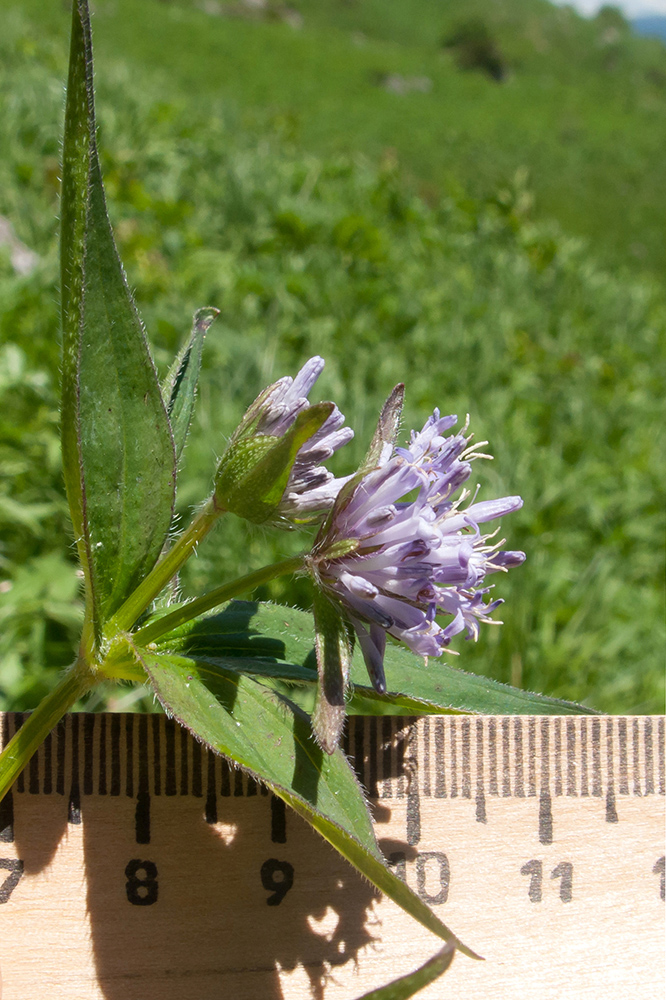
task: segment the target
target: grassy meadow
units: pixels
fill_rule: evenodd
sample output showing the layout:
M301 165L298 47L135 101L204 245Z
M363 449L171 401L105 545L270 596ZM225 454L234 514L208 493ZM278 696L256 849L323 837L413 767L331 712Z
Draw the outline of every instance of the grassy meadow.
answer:
M408 384L404 431L421 424L434 407L469 418L477 440L488 440L495 460L475 464L481 498L520 492L526 506L501 525L510 545L528 552L526 566L496 580L496 593L506 598L502 628L485 628L478 644L457 641L460 667L612 712L663 710L663 393L666 317L658 233L666 198L649 166L664 130L664 99L649 73L664 57L652 44L619 35L619 69L602 77L600 50L584 40L600 27L574 18L568 50L557 34L574 16L539 3L495 4L497 45L508 53L510 75L501 83L458 67L437 41L451 27L436 21L436 3L377 4L300 3L301 29L281 19L230 19L176 2L128 4L100 0L94 20L102 165L116 238L162 373L166 370L198 306L216 305L222 313L208 335L198 409L180 477L179 519L207 495L216 458L247 404L268 381L294 370L315 352L328 360L315 398L336 398L357 439L337 457L337 472L350 471L364 452L382 401L397 380ZM17 274L8 251L0 248L0 708L31 708L71 658L80 616L76 570L59 465L57 202L67 18L57 3L36 24L32 0L16 8L3 0L5 32L0 43L0 213L39 260L31 274ZM266 532L230 519L206 542L180 582L185 593L208 587L303 547L303 536ZM551 121L565 90L590 119L589 145L558 142ZM397 95L367 81L373 68L433 79L431 92ZM283 579L259 596L308 607L307 584ZM519 17L554 33L539 57L510 25ZM551 73L553 84L526 100L524 77ZM638 142L608 141L609 130L627 127ZM612 206L634 165L624 212ZM646 248L643 274L638 255L620 252L633 239ZM459 134L440 109L457 107ZM538 159L525 156L527 135Z
M568 233L592 239L597 254L613 266L626 261L666 278L666 187L663 182L663 150L666 143L666 47L658 40L635 37L623 19L611 13L589 20L542 0L305 0L264 0L264 8L247 0L95 0L94 19L97 66L101 74L110 60L122 58L130 75L157 74L161 91L176 98L186 94L195 105L220 98L240 126L270 117L304 149L324 156L362 152L376 160L395 156L431 203L443 192L481 197L510 183L517 170L527 169L538 219L556 218ZM67 52L69 0L21 0L20 9L35 18L36 32L54 34ZM489 49L498 61L501 83L487 72ZM17 8L16 0L0 0L0 12ZM471 61L478 69L460 69Z

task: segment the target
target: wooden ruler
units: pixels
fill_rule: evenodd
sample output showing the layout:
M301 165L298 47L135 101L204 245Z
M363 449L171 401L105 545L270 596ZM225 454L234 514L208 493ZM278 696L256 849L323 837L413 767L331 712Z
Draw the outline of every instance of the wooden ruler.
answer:
M163 715L75 714L61 721L0 806L0 995L3 1000L205 1000L228 997L237 1000L349 1000L418 966L439 948L437 939L365 883L339 856L267 790L204 749ZM486 962L457 957L445 976L419 995L425 1000L459 997L532 1000L654 1000L664 998L664 717L453 717L349 719L345 747L370 795L379 843L393 867ZM3 743L22 722L18 714L2 718Z

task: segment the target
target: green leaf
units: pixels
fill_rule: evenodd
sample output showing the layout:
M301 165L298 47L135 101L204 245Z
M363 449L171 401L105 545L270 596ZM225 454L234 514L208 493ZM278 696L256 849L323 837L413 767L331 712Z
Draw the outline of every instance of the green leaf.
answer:
M163 399L167 409L174 441L177 461L182 456L193 413L197 386L201 365L204 338L207 331L219 313L218 309L206 308L197 311L194 316L191 334L174 361L161 387Z
M215 486L215 498L218 508L230 511L255 523L266 523L276 518L277 509L286 488L288 480L299 450L320 428L329 417L334 407L333 403L320 403L309 407L299 413L289 430L280 438L264 435L249 436L231 444L218 469Z
M344 621L338 610L319 589L315 587L314 596L315 648L318 671L318 682L312 724L315 735L321 747L329 754L333 753L339 742L346 716L345 696L348 683L350 664L350 645Z
M576 704L517 689L482 676L471 674L452 666L444 659L430 659L428 665L405 648L389 643L386 650L385 663L389 694L380 696L367 685L367 674L361 652L356 649L352 658L350 676L353 686L353 696L346 706L349 714L438 714L452 712L487 714L594 714L593 710ZM314 628L311 615L298 609L254 602L232 601L219 613L190 622L157 640L159 648L217 659L231 657L238 661L236 669L243 670L243 656L259 662L263 660L277 668L281 664L309 668L310 684L315 682ZM284 680L296 680L295 676L284 673ZM257 673L256 665L247 669Z
M136 653L150 678L161 704L207 746L233 760L263 782L304 818L355 867L378 888L437 936L475 957L410 889L388 867L377 845L369 813L359 784L340 749L325 755L314 740L308 717L297 707L247 676L218 668L211 672L209 665L190 657L156 654L142 649Z
M61 269L63 349L62 400L62 437L65 482L80 556L86 580L88 617L93 617L97 631L153 566L163 545L171 521L175 486L175 458L173 441L155 370L114 242L107 212L96 145L90 26L86 0L74 2L63 155L63 174L61 212Z
M376 990L369 991L357 1000L406 1000L441 976L450 966L456 950L448 943L437 954L416 971L399 978Z

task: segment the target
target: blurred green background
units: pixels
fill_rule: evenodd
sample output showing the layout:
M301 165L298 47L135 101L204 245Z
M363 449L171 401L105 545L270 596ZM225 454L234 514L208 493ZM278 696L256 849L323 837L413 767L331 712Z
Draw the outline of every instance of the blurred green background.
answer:
M357 435L337 459L336 472L349 471L364 452L380 405L396 381L408 383L404 429L421 424L434 406L470 419L477 440L489 439L495 461L475 464L482 498L520 492L526 506L502 525L511 547L526 549L527 565L497 580L496 593L506 598L502 628L485 628L477 645L459 639L457 666L612 712L660 712L664 694L664 433L666 222L666 46L634 36L618 11L606 9L590 20L538 0L294 0L287 4L262 0L96 0L93 17L102 164L116 238L162 373L166 370L198 306L216 305L222 314L208 335L197 414L178 485L180 523L207 494L215 461L247 404L267 382L295 370L314 352L328 363L313 397L336 399ZM0 709L32 707L71 659L80 620L80 593L60 469L57 226L60 142L70 14L61 0L0 1ZM229 518L202 547L181 580L186 595L303 548L303 536L263 531ZM307 583L282 579L259 596L309 607Z

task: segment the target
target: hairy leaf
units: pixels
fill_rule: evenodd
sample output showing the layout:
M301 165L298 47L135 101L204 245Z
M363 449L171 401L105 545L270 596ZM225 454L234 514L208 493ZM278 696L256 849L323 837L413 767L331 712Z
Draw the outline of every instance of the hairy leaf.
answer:
M90 25L86 0L74 2L64 141L61 216L61 268L63 341L62 422L64 473L73 524L86 580L88 612L98 631L155 562L164 543L172 515L175 485L174 445L152 360L115 246L107 211L96 145Z
M377 845L369 813L360 787L343 753L338 749L332 755L324 754L314 741L309 719L300 709L247 676L218 668L212 672L207 664L190 657L154 653L140 648L137 653L164 708L208 747L230 758L263 782L304 818L355 867L379 889L440 938L473 955L402 880L389 870Z
M194 316L191 334L174 361L162 385L162 396L168 412L175 444L176 458L180 459L185 444L193 413L197 386L200 372L204 338L207 331L219 313L218 309L206 308L197 311Z
M488 714L586 714L594 710L573 703L517 689L482 676L471 674L452 666L444 658L427 663L404 648L390 643L387 647L385 657L388 691L386 696L378 695L367 683L367 674L361 652L356 649L352 658L350 675L354 693L346 706L350 714L437 714L452 712ZM301 610L256 602L232 601L219 613L190 622L157 640L159 648L214 658L233 658L237 660L237 670L244 670L243 657L249 657L247 671L257 673L257 663L263 661L270 665L275 678L282 668L284 680L308 683L308 675L295 676L292 667L309 667L310 683L315 684L314 630L311 615Z

